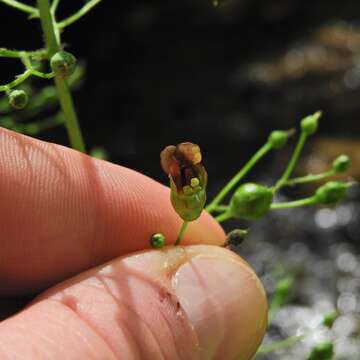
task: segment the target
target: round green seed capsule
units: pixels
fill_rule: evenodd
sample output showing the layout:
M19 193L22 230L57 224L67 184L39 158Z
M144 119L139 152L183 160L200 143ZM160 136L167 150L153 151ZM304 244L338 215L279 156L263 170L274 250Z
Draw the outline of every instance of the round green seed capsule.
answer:
M317 203L327 205L335 204L342 200L346 194L347 184L343 182L337 181L331 181L329 182L317 189L316 193L315 194L315 198Z
M329 360L333 358L334 354L334 346L332 342L324 342L314 347L311 352L308 358L308 360Z
M9 103L13 108L18 109L22 109L26 106L28 101L28 97L25 91L23 90L13 90L8 93L8 97Z
M230 202L230 211L233 217L238 218L251 219L257 219L263 217L269 210L273 200L273 192L268 188L262 185L254 183L245 183L239 187L233 196Z
M279 149L283 147L287 142L289 137L289 133L288 131L284 131L276 130L271 132L269 137L268 140L268 141L273 149Z
M311 135L317 131L318 125L318 121L320 117L323 114L319 111L311 115L310 115L301 120L301 128L307 135Z
M64 51L59 51L52 56L50 60L50 66L54 73L64 79L69 77L74 71L76 67L76 59L71 53Z
M164 245L165 247L166 240L165 236L161 233L156 233L152 235L150 241L152 247L155 248L162 248Z
M342 154L335 159L332 164L332 169L337 172L343 172L347 171L349 167L351 162L349 156Z

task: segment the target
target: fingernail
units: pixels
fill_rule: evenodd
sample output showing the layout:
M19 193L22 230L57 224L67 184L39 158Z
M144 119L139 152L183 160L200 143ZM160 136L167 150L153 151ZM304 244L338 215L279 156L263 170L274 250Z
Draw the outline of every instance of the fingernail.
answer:
M267 306L263 288L256 276L250 269L232 258L203 256L199 255L182 265L175 274L172 280L172 285L184 312L192 325L198 338L201 359L232 359L241 354L237 359L250 359L259 345L264 335L266 323Z

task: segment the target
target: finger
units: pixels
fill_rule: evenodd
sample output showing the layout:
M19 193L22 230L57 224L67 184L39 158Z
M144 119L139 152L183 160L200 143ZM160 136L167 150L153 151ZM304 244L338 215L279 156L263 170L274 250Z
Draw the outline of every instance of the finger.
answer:
M50 290L25 310L0 324L0 358L4 360L17 358L18 354L27 354L26 359L156 359L214 359L225 360L230 359L245 360L251 358L262 340L266 328L267 307L263 287L249 266L228 250L215 246L195 245L187 247L174 247L159 251L148 251L115 260L101 267L90 270Z
M44 142L2 129L0 133L0 236L1 243L0 262L0 294L6 295L21 294L39 290L90 267L101 263L120 255L149 247L150 235L158 231L164 233L169 243L174 242L182 222L172 208L169 199L169 189L143 175L123 167L95 159L62 146ZM193 242L189 239L196 239L196 243L220 244L223 240L223 233L220 226L205 212L198 221L191 223L184 239L184 244Z

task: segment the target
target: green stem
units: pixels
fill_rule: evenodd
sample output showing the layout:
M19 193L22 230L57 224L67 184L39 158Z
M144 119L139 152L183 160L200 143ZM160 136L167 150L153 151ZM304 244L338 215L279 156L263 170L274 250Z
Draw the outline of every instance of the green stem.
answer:
M9 90L19 85L32 75L32 71L29 69L27 69L24 73L17 76L15 80L11 81L11 82L4 85L0 85L0 92L8 91Z
M7 5L12 7L29 14L33 17L39 17L39 10L31 6L24 4L23 3L16 0L0 0L0 2L2 2Z
M47 55L47 50L45 49L41 49L33 51L16 50L12 50L4 48L0 48L0 57L15 58L21 58L25 55L29 57L34 57L38 59L42 59L46 57Z
M229 206L227 205L219 205L215 207L213 211L216 212L222 212L227 211L229 210Z
M294 178L289 180L284 183L283 182L283 186L294 186L299 184L303 184L317 181L322 180L328 177L330 177L336 174L336 171L332 170L323 173L317 174L311 174L301 177Z
M185 221L183 222L178 235L177 239L175 243L175 246L180 244L180 243L182 239L188 224L188 223L189 222Z
M280 209L294 208L304 206L313 205L317 203L315 197L308 197L310 198L306 198L293 201L289 202L279 203L273 203L271 206L271 210Z
M210 213L214 211L218 205L235 185L249 172L258 161L270 151L272 147L268 141L259 149L245 165L230 181L219 193L213 200L205 209Z
M75 13L67 18L58 23L58 29L62 29L72 24L77 21L87 13L94 7L99 3L102 1L100 0L91 0L88 2L80 9Z
M280 350L285 349L294 345L303 339L307 335L302 335L292 336L283 340L263 345L260 347L256 354L257 355L265 354L273 352Z
M308 136L306 132L302 130L297 144L289 162L286 169L281 177L273 188L274 192L278 190L286 183L294 169L298 160L305 143Z
M232 216L230 212L228 211L226 211L221 214L215 217L215 220L219 222L220 223L229 219L233 217Z
M53 0L51 4L51 6L50 10L53 16L55 15L57 8L59 4L60 0Z
M72 147L80 151L85 152L85 147L78 121L70 91L65 80L58 76L55 76L55 83L61 107L65 117L65 123ZM50 10L49 0L37 0L41 21L43 31L46 45L47 45L49 57L50 57L60 50L60 44L57 35L57 30L55 22Z

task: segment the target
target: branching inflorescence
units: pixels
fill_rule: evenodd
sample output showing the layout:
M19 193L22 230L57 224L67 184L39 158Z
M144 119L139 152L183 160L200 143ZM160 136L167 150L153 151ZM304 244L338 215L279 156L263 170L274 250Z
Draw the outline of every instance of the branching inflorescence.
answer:
M11 106L16 109L22 109L27 105L28 97L24 89L15 89L31 77L37 77L45 79L54 79L58 99L61 106L61 117L66 126L72 148L85 152L85 146L80 129L70 90L69 89L68 79L75 70L76 60L73 55L63 50L61 42L61 32L68 26L76 22L86 14L102 0L91 0L87 2L74 14L60 21L56 21L56 13L60 0L53 0L50 6L49 0L37 0L37 7L30 6L16 0L0 0L0 2L17 9L29 15L31 19L40 18L45 41L45 45L44 49L29 51L0 48L0 57L18 59L24 64L24 72L16 76L14 80L6 84L0 86L0 92L6 92ZM41 68L44 62L50 63L51 72L42 72ZM54 121L53 124L57 124L61 121Z
M210 213L217 213L215 218L219 223L231 219L238 219L255 220L263 217L273 210L287 209L318 204L330 206L338 204L345 196L346 190L354 183L346 181L329 181L315 190L314 194L308 197L288 202L274 202L275 194L284 187L289 187L323 180L337 174L345 172L350 167L350 158L346 155L340 155L333 162L331 168L321 174L311 174L300 177L291 177L295 168L307 139L317 131L321 112L317 112L302 119L300 125L300 134L294 150L286 167L279 180L272 187L256 183L239 183L261 159L271 151L282 148L295 133L295 130L283 131L278 130L271 133L266 142L250 159L244 166L224 187L205 208L206 195L207 175L201 162L202 158L199 146L191 143L182 143L176 146L168 146L161 153L161 166L170 179L171 201L174 209L183 221L175 245L181 242L188 222L196 220L201 214L204 209ZM275 314L284 303L288 296L293 283L293 277L287 277L280 280L276 287L269 310L269 326ZM258 355L289 347L302 340L307 334L301 334L273 343L264 345L258 350ZM307 360L329 359L333 356L334 350L332 341L319 344L313 348ZM236 229L229 232L223 246L239 245L249 231L245 229ZM154 248L162 248L166 243L164 235L158 233L151 236L151 243ZM328 313L324 318L323 326L331 327L336 315ZM224 203L230 192L229 201Z
M350 160L348 156L343 154L334 160L332 166L328 171L318 174L311 174L301 177L291 177L307 139L316 132L321 112L317 112L312 115L308 116L301 120L300 136L286 168L278 181L271 187L255 183L243 183L239 187L239 183L262 158L272 150L276 150L282 148L294 134L296 130L283 131L277 130L272 132L265 143L250 159L238 173L234 176L204 209L210 213L217 213L216 220L222 222L231 219L239 219L256 220L266 215L271 210L285 209L318 204L323 205L335 205L344 198L346 191L353 183L341 181L330 181L318 188L312 196L289 202L274 202L274 196L282 187L293 186L318 181L346 171L350 165ZM195 220L199 217L204 208L206 197L207 176L201 161L201 155L199 146L191 143L182 143L176 146L170 145L161 152L161 162L163 170L167 173L170 179L171 195L171 201L175 210L184 221L175 244L180 244L187 222ZM237 242L246 235L247 230L240 230L241 234L232 232L231 237L227 239L227 245L232 237ZM223 201L237 185L228 203L224 205Z

